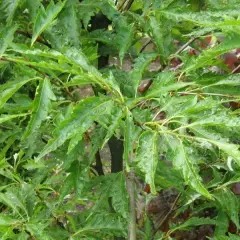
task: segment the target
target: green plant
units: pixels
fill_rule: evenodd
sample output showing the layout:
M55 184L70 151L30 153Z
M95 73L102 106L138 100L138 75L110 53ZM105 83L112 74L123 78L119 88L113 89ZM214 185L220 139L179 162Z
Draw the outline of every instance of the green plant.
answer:
M239 137L240 133L239 102L240 79L237 62L224 62L225 54L240 47L240 37L239 0L137 0L133 1L93 0L68 0L62 1L34 0L0 0L0 9L0 83L0 179L0 233L1 239L126 239L174 239L174 233L204 224L214 226L214 239L239 239L239 199L230 188L240 181L240 164ZM179 222L169 221L169 228L166 232L160 229L162 221L154 230L147 212L138 210L142 215L136 225L136 200L142 196L147 202L162 189L175 188L178 194L169 212L165 214L163 221L174 212L180 214L191 208L190 217ZM112 157L118 154L117 167L112 167L112 173L103 170L99 151L110 142ZM142 182L150 186L150 195L139 187ZM228 233L230 221L238 229L233 233ZM206 217L202 216L206 208L212 213ZM110 65L116 57L120 63ZM92 94L83 94L93 89ZM132 67L126 71L126 64ZM121 157L124 161L122 172Z

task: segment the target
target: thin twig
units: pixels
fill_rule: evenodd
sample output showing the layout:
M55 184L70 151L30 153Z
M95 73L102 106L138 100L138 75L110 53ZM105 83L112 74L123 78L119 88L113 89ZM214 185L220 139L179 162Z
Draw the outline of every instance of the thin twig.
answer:
M99 176L100 176L104 175L103 166L101 159L100 152L101 151L97 151L95 155L96 162L96 166L95 164L94 168L97 172Z
M134 173L131 168L131 170L127 177L127 189L129 196L130 217L128 232L128 240L136 240L136 228L137 230L136 221L136 211L135 186L135 177Z
M134 1L135 0L129 0L129 1L126 6L124 10L127 11L130 9Z
M119 6L118 5L118 10L121 11L127 1L128 0L123 0Z
M240 63L236 68L232 70L231 74L233 74L238 70L240 69Z
M193 37L195 38L192 38L180 48L176 51L175 55L177 55L181 53L192 43L197 39L197 37Z
M179 193L175 199L170 209L164 217L159 224L157 228L154 232L153 235L155 235L159 230L159 229L164 222L172 213L175 209L175 207L177 203L180 198L182 193Z
M152 39L148 39L144 44L140 50L140 53L142 53L145 49L152 41Z
M240 96L234 95L236 96L232 95L223 94L213 93L201 93L187 92L177 92L178 94L189 95L201 95L216 96L225 97L232 98L236 98Z
M174 55L178 55L179 54L187 48L191 43L195 41L198 37L193 37L195 38L191 38L189 41L176 51ZM142 91L143 91L143 93L147 91L151 86L153 81L151 79L149 82ZM141 49L140 51L141 53L141 50L143 51L146 46L151 42L151 38L148 43L147 41L144 46L142 47L144 47L143 50ZM184 73L181 73L179 78L178 81L179 81L183 74ZM166 70L167 67L166 66L163 70L163 71Z

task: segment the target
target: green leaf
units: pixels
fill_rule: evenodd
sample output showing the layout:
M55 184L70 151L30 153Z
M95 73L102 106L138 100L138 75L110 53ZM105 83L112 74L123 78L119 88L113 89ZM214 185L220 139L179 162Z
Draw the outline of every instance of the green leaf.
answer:
M11 120L15 118L27 116L29 113L21 113L23 114L8 115L0 115L0 124L7 121Z
M86 74L82 73L84 74L74 76L69 82L65 83L65 87L74 86L80 85L79 86L83 85L87 85L93 83L95 83L95 80L92 78L94 78L93 76L89 76L89 74Z
M33 0L27 0L27 4L29 11L30 17L32 21L34 20L37 14L37 12L41 4L41 0L37 0L31 1Z
M236 144L228 143L228 139L225 139L221 137L222 136L216 133L217 132L212 132L201 127L197 127L198 126L190 128L197 134L204 137L205 138L196 138L197 141L204 142L209 142L214 145L216 146L223 151L233 158L240 167L240 155L239 146Z
M214 199L204 186L201 181L201 179L196 170L194 165L189 157L187 153L188 152L183 143L180 139L178 145L175 150L174 153L173 164L175 168L182 172L185 182L188 184L195 190L204 196L210 199Z
M159 54L153 53L141 53L137 59L135 59L135 63L134 64L133 69L130 74L130 78L132 82L133 90L133 96L137 97L136 96L138 87L142 79L142 76L144 72L147 67L158 55Z
M82 51L78 49L74 48L67 48L67 49L63 51L64 55L73 63L79 66L84 70L88 72L89 74L91 73L95 75L96 76L100 77L101 75L99 71L92 65L89 62L89 61Z
M7 226L11 226L17 224L21 224L21 221L14 219L9 216L4 216L6 215L1 214L0 219L0 227Z
M214 236L218 238L219 237L223 236L227 233L229 225L229 220L227 214L221 209L219 209L219 211L216 221L216 227L214 232Z
M116 213L117 213L125 218L129 217L128 216L128 197L126 187L126 182L124 172L120 172L118 173L114 173L99 177L97 177L92 181L90 186L96 188L97 185L98 187L96 190L96 195L100 197L98 199L95 204L95 205L92 209L92 211L96 212L100 210L101 209L103 205L105 205L109 198L111 198L111 200L112 206Z
M121 120L123 116L123 114L122 109L118 108L117 108L114 113L113 112L111 118L111 123L109 127L108 128L107 134L104 139L102 147L103 148L104 146L112 136L113 135L115 130L119 127Z
M131 46L133 40L135 27L134 28L134 24L128 24L128 23L125 17L122 16L121 18L116 21L116 29L117 33L116 40L116 44L118 45L119 51L119 55L121 66L122 64L123 59L125 55L125 54Z
M60 51L63 47L68 46L72 46L76 48L79 48L81 43L80 41L81 25L79 20L77 16L77 3L72 3L68 1L66 5L62 11L58 16L57 23L46 31L46 35L52 46Z
M179 21L183 21L190 22L196 25L201 27L206 26L213 26L214 28L214 24L218 25L218 23L221 23L223 19L228 17L231 16L233 17L238 16L239 8L240 10L239 6L232 9L227 10L221 8L221 10L215 11L201 11L201 15L197 12L186 11L183 11L183 7L180 11L176 11L177 8L168 9L160 10L157 12L161 15L172 21L179 22Z
M160 95L168 92L171 91L177 90L194 84L194 82L174 82L174 74L170 72L163 72L159 74L158 74L156 78L153 80L153 84L151 89L149 89L145 97L147 98L156 97L160 97Z
M60 12L64 6L66 2L66 0L63 2L61 2L61 1L55 4L53 4L55 3L51 0L46 10L44 8L42 4L41 7L39 10L34 22L33 33L31 43L32 46L37 39L40 34L53 23L54 20Z
M107 133L107 129L98 124L95 129L93 134L91 138L91 150L89 154L89 161L92 162L95 158L96 153L100 150L103 145L103 142Z
M2 56L6 50L9 44L10 43L11 43L14 37L14 34L17 29L17 26L11 26L3 28L0 32L0 40L1 38L0 46L0 56Z
M157 166L158 158L158 151L157 147L158 143L158 137L157 132L150 131L146 131L140 135L136 158L137 164L139 168L145 175L145 182L149 184L151 189L152 194L156 194L155 184L154 182L155 174Z
M222 189L224 190L216 191L218 192L214 193L214 196L217 200L221 208L229 217L234 223L237 226L238 230L240 226L239 222L239 218L238 214L239 210L239 201L236 195L234 195L231 191L227 189Z
M15 212L24 220L25 220L23 215L20 213L19 208L24 210L26 214L27 212L25 207L19 198L12 192L6 192L8 193L3 194L5 193L0 193L0 202L1 202L7 205L8 206Z
M14 15L17 9L20 4L21 3L25 1L23 0L24 1L20 0L6 0L2 1L4 2L1 7L5 11L7 18L7 20L6 20L9 25L12 21L14 17Z
M167 37L163 35L163 29L161 29L160 25L155 17L151 16L149 19L149 23L153 36L153 38L157 46L162 62L165 62L167 55L168 57L168 53L169 49L166 46L165 42L166 42L165 38Z
M97 232L101 231L105 233L111 232L116 234L113 235L120 236L126 236L126 227L121 218L116 214L93 214L88 220L83 228L79 230L75 233L74 232L73 236L84 234L83 235L87 234L87 232Z
M76 133L82 134L93 124L94 120L96 120L102 116L110 111L113 105L112 99L106 98L90 97L79 102L74 109L69 119L64 120L60 125L54 132L54 139L50 140L41 153L39 154L38 159L42 158L44 156L50 152L56 150L60 146L68 139L72 138Z
M46 221L42 222L37 221L39 222L36 223L35 221L31 222L27 222L25 226L27 231L28 232L33 236L38 239L41 240L45 240L43 239L50 240L51 240L50 236L47 234L45 230L49 224L49 221L44 220Z
M5 156L8 150L16 140L17 139L17 135L16 135L17 133L14 134L14 135L9 138L6 142L6 143L5 147L1 149L0 156L0 160L4 159Z
M85 165L81 162L75 159L71 166L68 170L69 174L65 180L64 179L63 187L61 190L59 201L62 202L67 194L70 194L72 189L76 190L75 191L76 197L80 197L81 195L82 190L88 180L88 170Z
M40 80L40 83L36 91L36 95L33 104L33 106L31 118L23 136L23 139L25 139L31 135L35 135L41 125L42 121L43 121L47 118L50 108L51 100L55 100L56 99L54 94L52 91L50 81L47 79L43 79L45 80Z
M11 98L14 93L25 84L33 80L40 79L36 77L36 78L21 80L10 81L0 86L0 108L2 108L6 102L7 102L9 98Z
M229 33L224 40L224 41L215 47L209 49L202 52L194 62L193 64L187 65L186 66L184 69L185 72L189 72L206 66L212 65L216 62L215 58L233 49L239 48L240 34L235 32L236 33Z
M216 221L212 219L208 218L203 218L193 217L191 218L182 224L170 230L172 232L178 230L187 230L192 227L204 225L215 225L216 223Z

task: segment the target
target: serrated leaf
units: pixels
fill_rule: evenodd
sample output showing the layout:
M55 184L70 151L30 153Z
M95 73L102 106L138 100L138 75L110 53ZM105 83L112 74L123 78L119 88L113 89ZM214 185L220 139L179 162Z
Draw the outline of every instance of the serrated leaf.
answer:
M113 235L120 236L126 236L126 227L122 219L116 214L95 214L91 216L86 223L86 226L74 233L73 236L80 235L82 234L85 235L85 232L97 232L102 231L105 233L109 232L116 233Z
M0 115L0 124L7 121L11 120L15 118L27 116L29 113L21 113L23 114L8 115Z
M219 237L224 236L228 230L229 224L229 220L227 214L221 209L219 209L218 215L216 219L216 227L214 232L214 236L218 238Z
M233 9L223 9L216 11L202 11L199 15L198 12L187 11L183 11L183 9L179 11L178 10L177 8L159 10L158 12L161 16L162 15L168 19L176 22L183 21L192 22L192 23L197 25L198 26L213 26L214 28L214 24L217 25L222 22L222 20L228 16L230 16L234 17L238 16L239 8L240 7L237 7Z
M12 192L6 192L8 193L3 194L5 193L0 193L0 202L1 202L5 204L8 206L15 212L23 219L24 219L24 216L20 213L19 208L23 210L27 213L26 210L25 206L23 204L19 198L18 200L18 197Z
M203 218L193 217L191 218L182 224L176 227L175 227L170 231L172 232L178 230L187 230L192 227L196 226L207 225L214 225L216 224L216 220L215 220L208 218Z
M9 98L11 98L14 93L25 84L33 80L40 79L38 78L34 78L30 79L20 80L10 81L0 86L0 108L2 108L6 102L7 102Z
M32 46L37 39L40 34L48 27L52 24L54 20L60 12L64 6L66 2L66 0L63 2L61 2L61 1L55 4L54 3L52 0L51 1L46 9L46 11L43 6L42 4L41 6L36 17L34 22L33 33L31 43Z
M100 197L98 201L96 203L93 209L94 211L98 211L104 203L109 197L111 198L112 206L117 213L121 215L125 218L127 218L128 212L128 200L126 188L126 182L125 177L123 172L118 172L120 173L113 173L108 175L102 176L98 179L96 178L92 183L92 185L98 185L94 182L98 180L99 188L97 191L97 193Z
M92 18L98 10L97 10L96 6L89 4L88 5L88 1L84 0L84 1L80 3L80 7L81 11L78 12L78 14L82 20L83 22L84 28L87 29L90 21L91 20L91 16Z
M237 226L238 230L240 226L239 222L239 218L238 214L239 210L239 201L237 197L229 190L228 189L224 189L214 193L214 196L217 200L220 205L222 210L226 212L229 217L234 223Z
M37 12L41 4L41 0L37 0L31 1L33 0L27 0L27 4L29 11L30 16L32 21L34 20L37 14Z
M72 3L68 1L66 5L59 15L58 16L57 23L46 31L48 39L54 48L59 50L59 51L66 46L72 46L76 48L80 48L80 43L81 45L80 39L81 25L79 20L77 17L77 5L76 3Z
M107 129L99 125L97 126L96 127L92 137L91 138L91 143L92 147L91 148L91 152L89 154L89 161L91 162L93 161L98 150L100 150L103 145L103 142L107 133Z
M216 62L215 58L231 50L235 49L239 47L240 35L240 34L235 32L236 33L229 33L224 40L224 41L215 47L209 49L202 52L194 62L193 64L187 65L184 69L184 71L188 72L207 66L212 65Z
M9 25L12 21L14 17L14 15L18 7L24 0L23 1L21 0L4 0L4 2L1 7L5 11L7 18L7 20L6 20Z
M124 57L126 53L131 46L133 40L135 27L134 29L134 24L131 24L129 25L126 18L124 17L119 17L121 18L116 21L116 29L117 33L116 38L116 42L118 46L119 50L119 55L121 66Z
M17 27L15 26L9 26L11 27L6 27L1 30L0 33L0 40L1 38L0 47L0 56L2 56L6 50L8 46L12 41L14 37L14 34L17 29Z
M72 189L74 189L77 197L80 197L81 192L85 185L88 180L88 168L81 162L76 158L72 163L71 167L68 170L69 174L65 180L64 181L59 200L61 203L62 201L66 195L71 193ZM81 146L80 147L82 150Z
M101 75L99 71L92 65L89 62L89 61L83 52L81 50L71 47L73 48L67 48L67 49L63 51L64 55L68 57L68 59L72 61L75 64L79 65L82 69L86 71L90 74L91 73L95 75L100 77Z
M115 130L116 130L118 126L119 127L121 119L122 119L123 115L122 109L118 108L112 115L111 125L108 128L108 130L103 142L102 149L104 146L112 136L113 135Z
M227 113L222 112L220 116L219 112L211 116L198 119L198 120L186 125L185 127L184 124L181 128L189 127L190 128L196 126L200 126L204 127L209 126L219 126L219 127L223 126L226 128L235 128L240 126L240 120L238 117L234 116L232 116Z
M102 114L108 113L111 109L113 105L112 99L106 98L90 97L83 100L78 103L74 109L70 117L62 122L59 126L54 132L54 139L50 140L41 153L39 154L38 159L42 158L44 156L48 153L55 150L60 146L68 139L72 138L76 133L82 134L93 124L94 120L101 118Z
M206 141L216 146L223 151L233 158L240 167L240 156L239 145L230 143L229 144L228 139L223 138L221 135L216 133L217 132L212 132L209 130L203 129L205 128L195 126L191 128L193 131L199 135L205 137L203 138L196 138L196 140L202 142Z
M53 239L47 233L45 230L49 224L49 221L41 222L37 221L39 222L37 224L34 220L31 222L27 222L25 226L26 229L31 235L40 240L44 240L44 239L49 240Z
M158 74L156 78L154 79L152 88L148 91L145 97L147 98L154 97L160 97L160 95L168 92L171 91L177 90L194 84L194 82L175 82L174 79L174 74L169 72L163 72L159 74Z
M214 199L211 195L207 190L202 183L201 179L197 172L188 155L185 147L181 141L179 139L179 143L174 152L173 164L175 168L182 172L185 182L188 184L195 190L204 196L210 199Z
M11 226L17 224L21 224L21 221L18 220L10 217L11 216L6 216L2 214L1 213L0 220L0 227L7 226Z
M139 168L145 175L145 182L149 184L151 189L152 194L156 194L155 184L154 182L155 174L157 166L158 158L158 151L157 147L158 143L158 136L157 132L150 131L146 131L140 136L137 151L136 161Z
M66 83L65 82L65 87L74 86L79 85L79 86L83 85L87 85L93 83L94 83L94 81L91 76L88 75L90 74L84 74L84 73L81 75L77 75L72 78L71 81L70 81Z
M163 34L163 29L161 29L160 25L157 21L157 19L153 16L152 15L149 19L149 25L150 25L153 36L153 38L156 44L160 55L162 59L162 61L163 63L168 55L168 52L166 52L170 50L166 47L165 40L166 42L165 37Z
M48 113L50 109L51 100L55 100L56 99L54 93L52 92L51 85L50 81L47 79L43 79L45 80L41 80L39 85L36 91L36 95L33 104L32 115L25 132L23 136L23 140L24 139L31 135L35 135L41 125L42 121L44 121L47 117Z
M136 97L138 87L142 79L142 76L144 72L147 67L158 55L159 54L153 53L141 53L137 59L136 58L134 64L133 69L130 74L130 78L132 82L133 90L133 95Z

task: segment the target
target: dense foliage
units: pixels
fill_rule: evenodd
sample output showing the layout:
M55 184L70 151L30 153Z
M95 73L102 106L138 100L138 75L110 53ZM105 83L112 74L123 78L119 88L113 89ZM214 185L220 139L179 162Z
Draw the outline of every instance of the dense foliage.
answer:
M8 240L87 239L125 239L129 235L129 239L186 239L177 236L181 233L207 225L213 233L204 235L216 240L239 239L239 203L240 159L239 140L240 134L239 101L240 79L238 64L240 41L240 0L127 0L118 1L108 0L0 0L0 181L0 238ZM105 165L109 165L108 161L100 158L99 150L106 149L111 138L124 145L123 171L110 171ZM168 211L160 218L149 204L164 191L171 192L175 197ZM134 231L137 217L137 238ZM195 236L190 239L204 239ZM155 219L150 215L155 212Z

